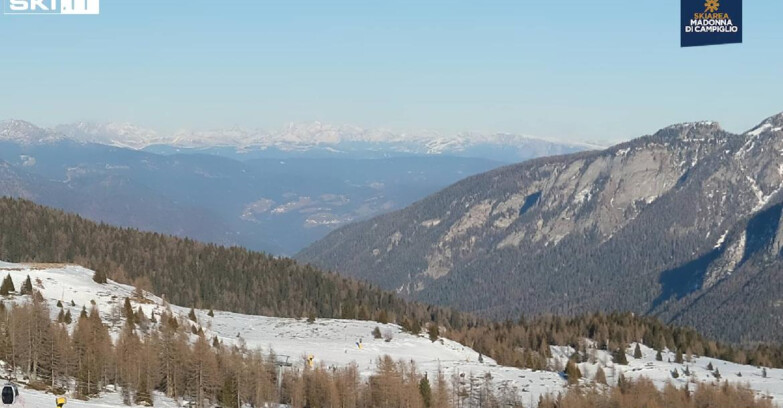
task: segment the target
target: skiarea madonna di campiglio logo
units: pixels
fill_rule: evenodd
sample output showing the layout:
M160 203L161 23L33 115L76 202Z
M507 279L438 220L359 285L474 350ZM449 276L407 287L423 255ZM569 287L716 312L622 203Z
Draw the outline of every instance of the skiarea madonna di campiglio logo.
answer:
M681 0L681 16L682 20L681 37L681 47L722 44L742 43L742 5L741 0Z

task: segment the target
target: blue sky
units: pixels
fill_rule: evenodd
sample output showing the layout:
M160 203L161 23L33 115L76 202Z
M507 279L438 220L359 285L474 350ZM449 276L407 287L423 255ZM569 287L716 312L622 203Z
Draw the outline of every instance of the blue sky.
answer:
M102 0L100 16L0 16L0 118L20 118L44 125L76 121L127 121L163 130L238 126L277 128L290 121L318 121L402 130L429 129L444 131L506 131L570 140L620 140L648 133L671 123L707 119L720 121L726 130L744 131L767 116L783 111L783 3L779 0L744 1L744 44L681 49L679 45L679 1L492 1L428 1Z

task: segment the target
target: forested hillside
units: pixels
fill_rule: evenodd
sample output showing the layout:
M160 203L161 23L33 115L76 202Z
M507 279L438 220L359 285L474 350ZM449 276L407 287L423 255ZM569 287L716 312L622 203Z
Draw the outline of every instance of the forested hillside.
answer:
M618 350L637 340L655 349L666 348L739 362L776 367L783 366L783 350L778 346L737 347L716 342L692 330L663 324L658 319L627 314L587 314L571 318L547 317L492 322L455 310L410 302L370 285L301 265L290 259L278 258L238 248L226 248L174 237L99 224L23 200L0 198L0 259L15 262L72 262L97 271L96 279L101 280L107 276L119 282L128 283L166 297L171 303L198 308L212 308L243 313L283 317L330 317L399 323L406 330L416 333L426 329L434 338L444 335L489 356L504 365L542 369L546 366L549 345L580 347L580 338L598 340L605 350Z
M52 262L75 263L97 271L119 282L132 283L164 296L173 303L197 307L211 307L245 313L289 317L304 317L308 316L400 320L404 317L423 322L434 320L461 324L449 310L424 306L408 302L372 286L298 264L291 259L275 257L235 247L228 248L175 237L94 223L77 216L40 206L25 200L0 198L0 259L15 262Z
M712 122L673 125L650 135L601 151L532 160L465 179L405 209L341 228L299 254L296 259L396 290L410 299L451 307L497 319L544 314L575 315L595 311L628 311L658 317L669 323L692 326L712 337L734 342L783 341L783 274L783 225L782 221L783 193L783 114L768 118L745 134L731 134Z

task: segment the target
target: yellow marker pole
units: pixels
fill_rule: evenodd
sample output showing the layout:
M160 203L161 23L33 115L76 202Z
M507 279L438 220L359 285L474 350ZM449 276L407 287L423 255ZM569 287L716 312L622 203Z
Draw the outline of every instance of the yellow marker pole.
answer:
M58 397L56 400L56 404L58 408L62 408L66 403L67 401L65 397Z

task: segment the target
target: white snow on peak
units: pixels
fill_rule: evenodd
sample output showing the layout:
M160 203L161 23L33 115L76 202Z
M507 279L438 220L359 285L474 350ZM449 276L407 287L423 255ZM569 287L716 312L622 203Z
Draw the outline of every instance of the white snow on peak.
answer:
M335 125L319 122L289 123L279 129L270 131L237 127L209 130L182 129L172 132L161 132L128 123L101 123L81 122L59 125L51 129L42 129L23 121L7 121L0 125L0 139L15 139L43 133L51 137L66 138L86 143L97 143L126 148L141 149L155 145L166 145L183 148L233 147L242 150L252 149L263 150L273 148L285 151L302 151L317 148L338 152L343 151L338 147L345 144L359 144L366 148L387 149L398 153L440 154L463 151L467 147L479 145L509 146L514 148L534 144L556 144L576 149L600 149L604 147L593 144L574 142L565 142L509 133L488 133L466 132L448 134L427 130L400 132L381 128L367 129L352 125ZM3 133L13 133L14 138Z
M749 131L745 133L746 136L757 137L764 133L770 132L774 132L783 130L783 113L778 114L768 118L754 128Z

